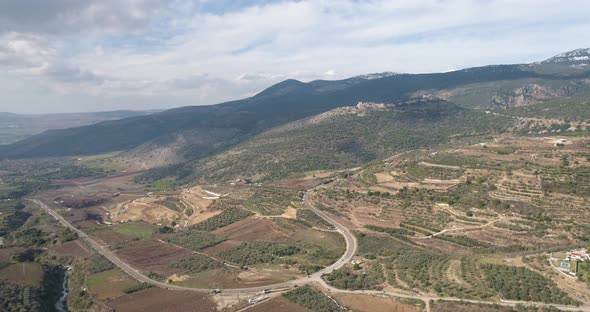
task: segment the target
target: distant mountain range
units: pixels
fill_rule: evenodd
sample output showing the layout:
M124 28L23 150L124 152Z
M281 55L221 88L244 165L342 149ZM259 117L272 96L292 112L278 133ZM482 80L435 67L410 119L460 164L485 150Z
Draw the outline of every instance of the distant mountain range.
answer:
M581 95L590 92L590 65L586 61L590 56L590 49L580 49L555 56L545 61L531 64L496 65L465 69L446 73L420 74L383 73L358 76L336 81L319 80L306 83L295 80L287 80L272 86L252 97L210 106L195 106L178 108L146 115L137 116L66 129L50 130L15 143L0 147L0 158L12 158L87 155L116 151L126 151L122 157L142 163L145 168L184 163L194 163L211 157L240 144L245 144L272 129L305 118L309 118L338 108L355 106L358 102L399 103L413 99L438 103L452 103L443 105L454 112L465 110L479 112L491 109L518 107L540 103L551 99ZM400 114L393 117L398 123Z
M6 112L0 112L0 144L9 144L51 129L57 129L70 128L93 124L107 120L114 120L150 114L158 111L137 111L122 110L118 111L97 112L81 113L43 114L18 114Z

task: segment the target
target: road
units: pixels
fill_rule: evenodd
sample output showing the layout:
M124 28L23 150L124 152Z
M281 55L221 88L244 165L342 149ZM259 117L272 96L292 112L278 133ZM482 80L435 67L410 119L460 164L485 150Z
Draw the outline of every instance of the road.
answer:
M433 297L381 291L365 291L361 290L353 291L338 289L327 284L320 276L339 269L351 261L358 249L358 243L351 231L323 212L314 207L310 201L310 197L313 193L314 189L307 191L304 196L304 205L333 226L344 236L346 244L346 250L342 257L335 263L313 274L308 277L282 283L257 287L229 289L223 289L223 293L230 294L259 294L266 289L272 289L275 293L311 283L318 283L331 293L344 293L365 294L422 300L429 306L427 302L440 300L453 301L460 301L479 304L494 304L513 307L519 305L543 307L555 307L564 311L577 311L590 312L590 306L583 306L577 307L542 303L538 302L506 301L495 302L446 297ZM207 293L213 292L215 289L202 289L178 286L154 280L146 276L122 260L106 247L101 245L85 233L74 226L44 203L36 199L30 199L64 226L77 233L80 238L88 243L90 247L108 259L114 264L128 274L139 281L150 284L163 289L189 291Z
M323 274L327 274L339 269L346 264L351 262L358 249L358 243L355 236L351 232L351 231L330 217L330 216L314 207L309 200L314 191L313 189L307 191L304 196L303 200L305 207L309 209L326 221L335 227L338 232L344 237L346 245L346 250L342 257L337 262L311 275L309 278L320 283L323 285L328 286L321 277Z
M262 292L266 289L280 290L292 288L296 286L301 286L313 282L318 282L324 285L328 286L320 276L331 272L340 268L351 261L356 252L358 245L355 237L347 228L343 226L326 214L313 207L309 201L309 197L314 191L310 190L304 194L304 201L305 205L323 219L331 224L344 236L346 243L346 250L343 256L335 263L307 277L282 283L257 287L229 289L223 289L223 293L236 294L254 294ZM161 282L150 278L120 259L116 254L90 237L84 232L77 228L43 202L37 199L30 199L50 215L64 226L73 231L93 249L100 254L109 260L115 265L140 282L147 283L162 288L172 290L181 290L199 292L213 292L215 289L205 289L185 287Z

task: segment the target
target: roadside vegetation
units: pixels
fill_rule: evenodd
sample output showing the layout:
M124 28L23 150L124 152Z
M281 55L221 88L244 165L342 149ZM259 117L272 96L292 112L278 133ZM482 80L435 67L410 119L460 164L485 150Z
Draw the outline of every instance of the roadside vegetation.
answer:
M213 231L241 220L253 215L253 213L239 208L230 208L217 215L206 220L191 227L191 229L198 231Z
M338 304L334 299L330 298L320 291L308 286L304 286L296 289L283 294L283 297L312 311L317 312L323 312L346 311L346 309Z
M175 244L194 251L199 251L203 249L217 244L226 240L226 238L222 236L202 231L198 231L191 229L189 230L181 231L174 234L166 239L169 243Z

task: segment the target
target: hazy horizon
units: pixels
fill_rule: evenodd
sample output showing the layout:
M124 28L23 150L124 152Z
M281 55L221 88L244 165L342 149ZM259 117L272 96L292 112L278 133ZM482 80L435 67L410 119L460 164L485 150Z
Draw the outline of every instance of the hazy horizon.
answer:
M363 74L389 71L407 73L443 72L477 66L536 62L566 51L590 46L587 36L590 26L586 13L590 8L590 1L571 1L565 5L559 1L472 1L462 0L440 1L275 1L146 0L130 1L79 1L60 0L39 2L34 6L15 0L0 2L0 111L31 114L161 109L192 105L214 104L251 96L284 79L307 81L319 79L335 80Z

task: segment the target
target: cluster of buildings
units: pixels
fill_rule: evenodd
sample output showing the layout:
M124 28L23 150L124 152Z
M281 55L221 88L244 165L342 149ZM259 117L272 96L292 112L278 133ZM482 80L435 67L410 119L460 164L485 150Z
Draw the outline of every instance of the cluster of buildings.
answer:
M580 262L590 261L590 257L588 254L586 249L575 249L565 253L565 257L555 257L552 255L550 259L554 264L559 264L558 269L565 273L566 273L574 277L577 275L578 270L578 266Z

